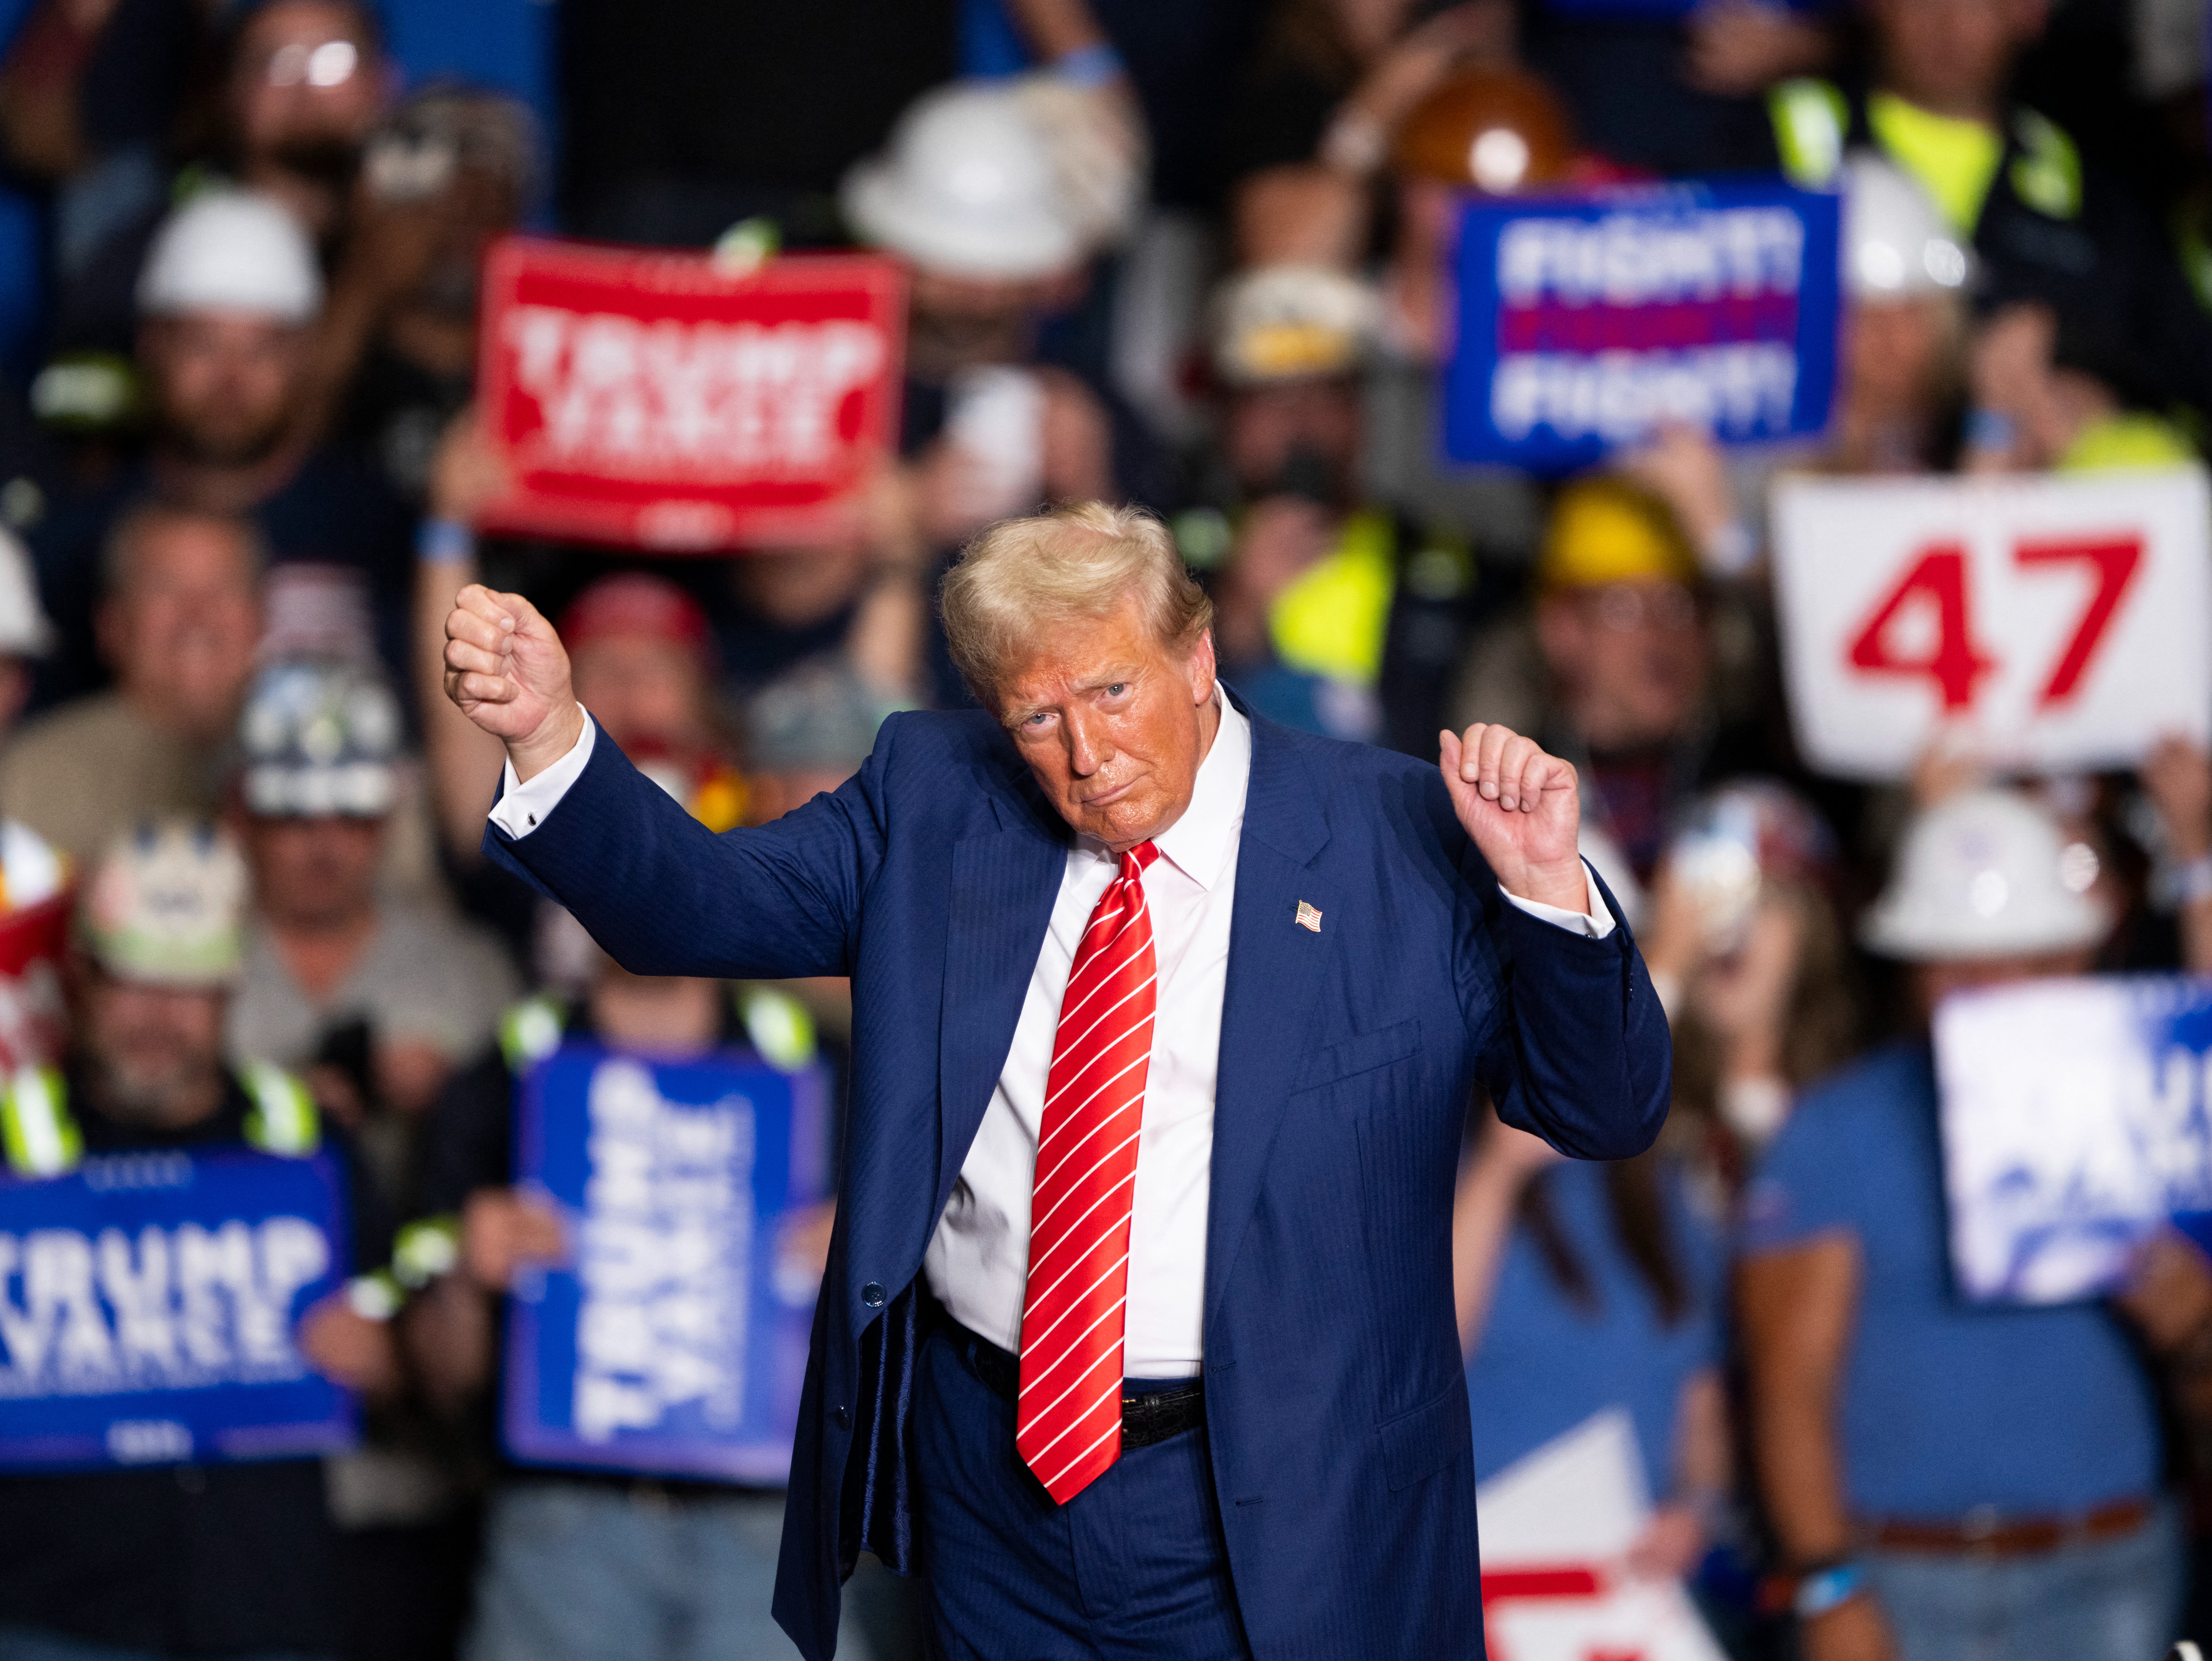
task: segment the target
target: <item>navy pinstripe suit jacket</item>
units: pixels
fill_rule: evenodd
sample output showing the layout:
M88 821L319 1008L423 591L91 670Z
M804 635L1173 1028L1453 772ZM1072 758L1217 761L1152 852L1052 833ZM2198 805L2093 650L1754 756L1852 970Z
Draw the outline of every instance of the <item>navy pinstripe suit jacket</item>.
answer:
M1455 818L1437 769L1392 753L1297 733L1255 717L1223 1015L1206 1265L1204 1350L1210 1451L1236 1592L1258 1661L1388 1655L1480 1658L1482 1646L1468 1402L1453 1317L1449 1220L1470 1087L1488 1086L1504 1117L1582 1158L1632 1156L1654 1139L1669 1099L1667 1025L1626 925L1594 942L1510 908ZM902 1569L914 1561L908 1428L921 1258L1003 1066L1060 885L1069 837L1002 731L983 713L895 715L854 780L768 826L713 835L635 770L605 737L559 807L525 840L488 832L490 856L562 901L617 960L636 972L740 977L850 975L854 1004L854 1068L836 1227L816 1318L792 1476L775 1613L810 1661L834 1651L840 1581L864 1546ZM1295 922L1301 902L1322 914L1318 934Z

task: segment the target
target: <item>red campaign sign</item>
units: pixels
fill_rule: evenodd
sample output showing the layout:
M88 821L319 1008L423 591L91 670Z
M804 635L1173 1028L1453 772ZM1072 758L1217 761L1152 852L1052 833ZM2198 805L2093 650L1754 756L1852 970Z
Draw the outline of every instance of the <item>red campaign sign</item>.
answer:
M896 443L905 308L903 276L892 263L864 254L779 257L741 275L720 269L708 257L511 237L488 255L479 382L488 433L512 472L513 489L483 515L482 529L695 553L832 541L852 523L852 493Z

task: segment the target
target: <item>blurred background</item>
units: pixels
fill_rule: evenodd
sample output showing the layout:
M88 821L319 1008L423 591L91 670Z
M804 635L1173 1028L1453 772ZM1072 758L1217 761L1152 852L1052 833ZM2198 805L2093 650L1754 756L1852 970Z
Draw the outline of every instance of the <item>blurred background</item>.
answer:
M498 1435L503 1299L568 1249L559 1218L513 1181L515 1091L564 1036L666 1056L734 1048L836 1083L853 1030L841 983L729 986L635 978L478 852L501 760L439 692L443 615L468 581L521 592L556 622L601 729L714 829L769 821L853 774L891 712L967 704L933 614L939 576L984 526L1045 504L1102 497L1158 514L1212 594L1224 678L1257 713L1307 730L1433 757L1438 728L1504 721L1581 769L1589 855L1633 922L1675 1031L1674 1111L1660 1147L1623 1165L1565 1165L1471 1101L1453 1250L1478 1471L1486 1482L1609 1409L1627 1415L1641 1495L1624 1572L1686 1588L1705 1643L1734 1658L2158 1658L2212 1586L2212 1269L2185 1230L2137 1230L2118 1270L2065 1296L1987 1303L1956 1283L1930 1019L1961 991L2091 976L2212 974L2212 764L2201 489L2180 558L2196 609L2174 660L2130 666L2187 719L2140 718L2121 766L2058 771L1931 716L1900 765L1822 770L1778 610L1778 495L1815 484L2020 485L2011 527L2033 541L2042 485L2188 480L2212 437L2212 186L2204 0L0 0L0 950L8 1055L58 1070L0 1109L13 1174L50 1177L88 1155L283 1140L255 1062L287 1069L349 1174L357 1282L301 1325L302 1353L366 1404L361 1446L325 1460L133 1459L125 1469L0 1474L0 1661L141 1661L143 1657L680 1658L791 1654L767 1616L782 1497L775 1487L523 1463ZM508 465L477 402L485 250L518 231L720 258L865 248L903 272L906 341L895 435L829 542L668 555L487 530ZM1572 471L1449 460L1439 438L1459 338L1458 217L1471 202L1628 199L1658 182L1742 175L1841 198L1833 400L1799 432L1753 443L1665 409ZM1979 663L2026 645L1932 586L1926 641L1868 628L1859 658L1974 692ZM862 1561L841 1654L920 1655L913 1585ZM805 1289L827 1250L829 1206L794 1209L775 1243ZM5 928L82 913L15 953Z

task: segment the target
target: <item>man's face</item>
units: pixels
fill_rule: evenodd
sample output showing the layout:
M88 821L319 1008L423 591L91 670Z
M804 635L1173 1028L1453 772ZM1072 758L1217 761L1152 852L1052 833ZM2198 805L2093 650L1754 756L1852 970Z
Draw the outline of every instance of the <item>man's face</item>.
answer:
M2087 973L2094 961L2094 949L2082 949L2020 956L1916 964L1911 970L1915 999L1924 1021L1931 1018L1937 1005L1954 993L2016 984L2038 979L2073 977Z
M642 746L682 751L698 747L706 742L708 686L696 654L678 642L642 635L611 636L593 641L571 655L571 673L575 695L617 745L630 751Z
M1347 506L1362 435L1358 388L1347 379L1328 379L1243 389L1231 394L1225 412L1224 442L1228 462L1241 490L1250 498L1287 492L1322 498L1333 506Z
M324 0L276 0L256 15L241 37L228 93L234 129L248 172L272 166L328 186L348 181L365 140L380 115L384 94L384 64L351 9Z
M88 964L78 977L81 1046L104 1112L129 1123L158 1129L180 1129L211 1110L221 1072L226 993L219 989L177 989L118 979Z
M252 666L263 616L251 551L233 529L217 521L177 518L159 522L142 533L120 589L106 603L100 620L102 648L131 703L164 725L197 738L216 738L234 721Z
M1709 639L1695 594L1678 582L1649 579L1547 593L1538 602L1537 622L1540 643L1571 722L1591 748L1607 752L1666 743L1684 735L1705 695L1708 677Z
M252 874L256 907L266 922L280 928L331 928L359 922L374 911L375 880L382 855L385 820L331 815L311 818L252 817L247 821L246 848Z
M1023 361L1030 356L1036 315L1080 293L1079 278L996 279L962 276L909 265L908 356L934 378L962 367Z
M306 365L307 330L262 315L210 311L149 320L141 332L140 355L149 372L161 444L189 461L218 466L249 466L267 459L287 435Z
M1912 102L1941 113L1970 117L1988 114L2000 98L2014 56L2039 33L2047 8L2045 0L1872 0L1869 9L1876 35L1883 78L1889 88Z
M1214 731L1215 661L1210 633L1181 654L1153 638L1133 598L1107 616L1038 624L1034 650L997 689L998 714L1054 809L1079 832L1097 838L1118 853L1170 828L1188 806L1198 769Z
M1844 397L1863 418L1871 421L1903 421L1928 417L1954 377L1961 326L1955 303L1945 296L1918 299L1854 302L1847 310L1844 332Z

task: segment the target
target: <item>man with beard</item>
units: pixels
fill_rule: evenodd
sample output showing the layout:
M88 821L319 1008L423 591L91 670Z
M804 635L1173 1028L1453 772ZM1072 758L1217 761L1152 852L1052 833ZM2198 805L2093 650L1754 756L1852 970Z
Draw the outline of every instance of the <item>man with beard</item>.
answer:
M230 8L219 27L214 106L198 133L186 131L185 170L173 182L147 167L143 198L134 204L108 203L103 216L112 228L70 265L66 289L57 296L56 341L64 351L129 352L132 342L134 286L168 204L210 183L226 181L270 197L285 207L325 251L340 246L347 229L363 145L383 114L391 81L379 32L369 12L348 0L264 0Z
M365 1099L345 1103L375 1171L395 1202L403 1190L414 1130L452 1069L491 1040L499 1014L518 994L512 970L494 941L440 910L380 890L379 879L404 793L401 720L393 691L366 666L296 658L267 664L257 676L240 720L236 826L252 874L252 897L241 979L228 1019L232 1053L298 1067L338 1059Z
M262 619L262 542L250 524L234 516L156 502L137 507L118 520L102 553L105 592L97 611L97 636L116 684L29 721L0 755L0 802L7 813L83 863L96 856L112 837L143 819L173 814L207 817L221 800L226 751L252 666Z
M1232 513L1200 509L1182 521L1194 548L1207 528L1228 544L1225 561L1211 582L1224 668L1261 714L1301 729L1421 753L1433 745L1449 672L1497 585L1480 581L1482 549L1467 538L1436 533L1364 491L1360 460L1375 440L1360 381L1377 333L1375 299L1364 283L1325 266L1273 264L1233 277L1215 297L1212 362L1218 420L1206 491Z
M63 634L62 654L44 691L47 698L87 689L98 677L90 650L94 550L125 504L147 495L195 510L248 517L265 542L270 567L270 648L355 656L374 648L397 670L404 664L410 518L399 499L349 455L314 448L302 428L313 386L313 338L324 294L313 250L297 221L275 201L247 192L204 192L173 213L157 235L137 285L138 352L146 378L152 434L147 456L101 494L51 517L35 543L42 586Z
M18 1080L0 1103L11 1173L28 1180L60 1175L83 1159L135 1153L214 1153L250 1147L288 1158L312 1152L323 1132L303 1087L274 1068L228 1069L221 1058L224 1013L238 970L245 873L236 850L205 828L175 823L121 838L92 879L70 974L73 1042L68 1063L34 1090ZM0 1577L0 1658L333 1655L331 1537L319 1461L293 1458L240 1463L162 1465L0 1479L0 1536L8 1542L8 1572ZM386 1327L352 1311L341 1293L304 1316L295 1339L311 1365L331 1378L374 1395L396 1390L400 1378Z

